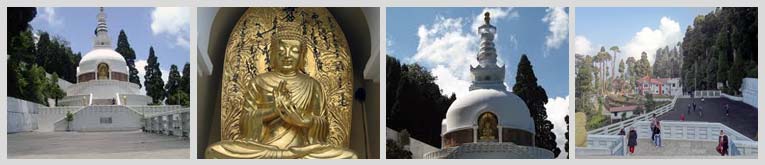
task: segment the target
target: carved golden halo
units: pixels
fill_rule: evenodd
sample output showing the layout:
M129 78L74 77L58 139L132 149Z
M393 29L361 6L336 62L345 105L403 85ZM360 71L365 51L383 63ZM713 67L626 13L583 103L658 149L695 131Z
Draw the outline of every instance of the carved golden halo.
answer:
M269 46L276 27L280 24L286 22L297 22L302 26L303 34L309 42L307 46L306 62L301 71L315 79L321 84L325 101L325 107L329 113L328 117L330 134L327 142L335 146L347 148L349 144L351 117L351 104L353 99L352 72L352 64L347 41L344 34L332 15L326 8L249 8L241 17L231 32L226 50L223 68L221 104L221 140L231 140L239 138L239 117L245 105L243 94L244 87L257 75L270 71Z

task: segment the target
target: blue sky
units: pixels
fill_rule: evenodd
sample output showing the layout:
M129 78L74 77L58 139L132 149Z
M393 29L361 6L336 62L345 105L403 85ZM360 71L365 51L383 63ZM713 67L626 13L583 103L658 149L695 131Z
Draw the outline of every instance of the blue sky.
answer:
M514 8L505 10L515 14L508 14L507 18L492 18L492 23L497 27L498 35L495 41L501 59L507 67L506 76L506 81L508 85L514 84L517 66L521 54L527 54L534 68L535 73L540 83L547 91L549 97L564 97L568 95L568 38L564 39L556 49L550 49L545 47L546 36L551 33L548 29L549 24L541 20L547 15L546 8ZM465 33L474 34L471 25L475 17L480 16L480 23L483 23L482 15L484 8L388 8L387 15L387 53L407 63L417 62L428 67L435 67L427 62L416 61L411 59L417 52L419 43L418 30L420 26L430 27L432 24L436 24L438 17L460 19L464 25L461 30ZM475 63L475 54L459 54L472 59ZM479 41L475 39L469 43L477 46Z
M576 25L575 53L586 54L592 55L602 46L606 46L606 50L611 46L619 46L624 54L624 58L631 56L639 58L640 52L645 51L649 56L650 61L653 61L653 57L656 49L665 45L671 44L671 46L682 40L688 26L692 25L694 17L709 13L715 8L681 8L669 7L647 8L629 8L625 7L615 8L592 7L586 8L581 7L576 9Z
M558 144L561 149L565 141L563 134L565 130L565 124L563 119L568 113L568 68L569 45L568 32L568 8L547 8L539 7L537 8L387 8L387 37L387 53L406 63L417 63L428 68L437 79L435 83L441 88L443 94L456 93L458 99L467 92L471 81L469 67L477 65L476 54L478 50L479 38L476 32L476 28L483 23L483 13L489 10L492 19L491 23L497 27L497 36L495 40L500 61L500 65L505 64L506 68L505 83L510 90L515 82L516 70L521 54L526 54L530 60L539 83L547 92L550 101L545 106L548 112L548 119L553 122Z
M149 47L153 46L163 71L163 76L165 80L169 72L170 65L174 64L178 66L179 71L182 71L184 64L190 61L189 42L189 8L114 8L106 7L105 11L107 24L113 47L116 48L117 40L120 30L125 30L130 44L136 53L137 70L142 71L148 57ZM83 8L63 7L59 8L38 8L37 16L30 23L35 32L39 30L46 31L53 36L57 36L67 41L75 53L80 51L83 55L92 49L92 43L97 22L96 17L99 11L97 7Z

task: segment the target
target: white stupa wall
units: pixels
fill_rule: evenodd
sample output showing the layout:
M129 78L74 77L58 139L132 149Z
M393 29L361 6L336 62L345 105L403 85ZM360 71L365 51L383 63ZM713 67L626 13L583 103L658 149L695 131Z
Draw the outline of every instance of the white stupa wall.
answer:
M755 107L758 107L757 99L758 91L757 79L755 78L744 78L743 82L742 83L741 91L743 96L743 102L747 104L751 105Z
M116 94L139 94L140 90L137 84L132 83L123 81L111 80L94 80L92 81L83 82L72 85L66 89L67 96L86 95L92 94L94 99L111 99L116 97Z

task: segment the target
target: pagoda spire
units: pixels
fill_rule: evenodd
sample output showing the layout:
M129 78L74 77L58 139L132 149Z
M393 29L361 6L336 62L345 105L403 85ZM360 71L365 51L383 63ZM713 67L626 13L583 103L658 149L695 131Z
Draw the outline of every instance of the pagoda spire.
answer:
M94 45L94 49L99 48L111 48L111 40L109 36L108 35L108 27L106 23L106 15L103 7L99 7L99 12L97 16L97 21L98 23L95 32Z
M470 90L481 89L487 89L506 90L506 86L504 84L505 70L505 66L497 66L497 54L494 42L494 39L496 35L496 27L491 24L490 12L486 12L484 15L484 24L478 27L478 32L480 36L480 44L478 53L476 59L479 63L479 65L475 67L471 66L470 70L473 75L473 81Z

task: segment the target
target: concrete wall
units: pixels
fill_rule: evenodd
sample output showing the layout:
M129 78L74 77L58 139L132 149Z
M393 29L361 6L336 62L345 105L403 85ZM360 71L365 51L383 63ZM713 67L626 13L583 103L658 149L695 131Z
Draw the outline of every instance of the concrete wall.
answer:
M7 133L27 132L32 131L38 129L37 121L36 117L37 117L39 107L43 107L43 105L19 99L8 97L7 108Z
M67 113L67 112L76 113L82 109L82 106L68 106L66 107L61 107L41 108L38 110L39 114L37 117L38 125L38 130L36 131L43 132L51 132L55 131L55 123L65 118Z
M142 125L142 115L124 106L88 106L74 114L74 120L70 123L63 119L55 122L55 131L66 131L68 126L70 131L81 131L85 132L90 131L132 131L141 129ZM105 122L103 120L111 120L111 123Z
M425 159L424 155L428 153L434 152L439 150L439 148L437 148L426 143L413 138L409 137L409 144L403 144L405 149L409 150L412 154L412 159ZM390 139L398 142L401 143L399 132L389 128L386 128L386 139Z
M111 99L117 97L117 93L126 94L140 94L140 90L137 84L132 83L123 81L111 80L95 80L91 81L83 82L74 84L65 89L67 96L78 95L82 95L93 94L93 99Z
M188 109L190 108L185 108L181 106L175 105L155 106L149 106L145 105L141 106L137 106L129 105L127 107L147 117L155 115L184 109Z
M757 99L758 91L757 79L755 78L745 78L743 81L742 87L741 91L743 96L743 102L748 104L754 107L758 107Z

